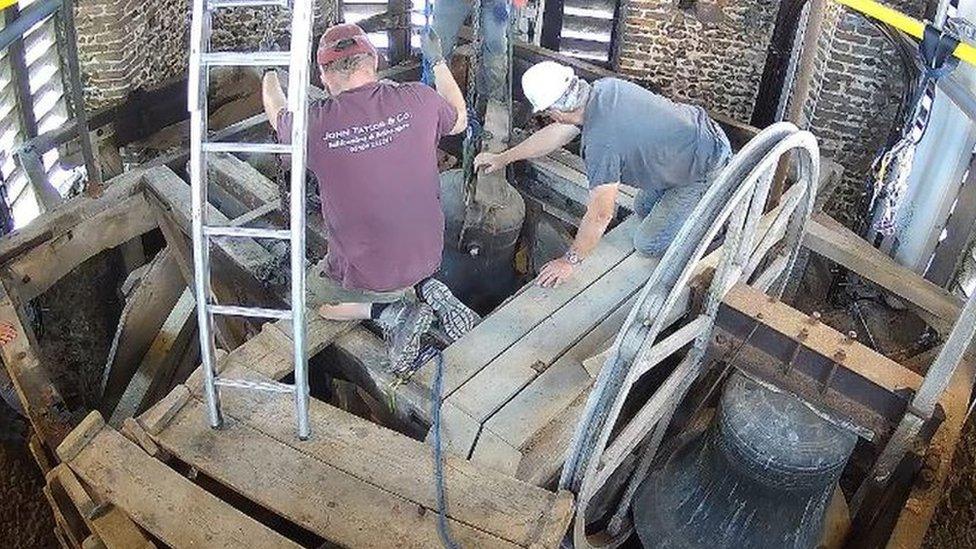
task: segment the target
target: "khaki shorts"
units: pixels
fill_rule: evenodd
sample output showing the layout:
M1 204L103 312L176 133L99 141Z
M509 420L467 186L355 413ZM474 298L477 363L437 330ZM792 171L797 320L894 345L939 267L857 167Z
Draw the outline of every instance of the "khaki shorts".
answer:
M306 276L307 303L313 306L324 304L353 303L392 303L404 298L409 298L415 295L413 287L387 292L378 292L367 290L361 290L345 288L337 281L333 279L326 274L327 259L323 259L309 270Z

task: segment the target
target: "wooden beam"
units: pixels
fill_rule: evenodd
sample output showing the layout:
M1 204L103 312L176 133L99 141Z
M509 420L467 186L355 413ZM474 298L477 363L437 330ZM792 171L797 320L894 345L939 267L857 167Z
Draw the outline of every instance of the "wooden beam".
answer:
M173 547L243 548L253 547L272 548L296 548L300 546L269 529L193 483L162 463L150 457L138 446L102 422L74 451L73 455L58 452L76 474L101 498L124 510L132 519L167 545Z
M48 500L54 514L56 522L63 530L72 547L80 549L83 541L91 533L85 521L71 499L57 474L57 468L46 474L46 484L43 489L44 493Z
M225 415L287 446L293 446L338 470L427 509L436 510L436 499L430 479L433 456L426 445L313 399L310 405L313 435L309 441L300 442L295 439L292 402L262 393L238 391L224 393L222 402ZM459 522L519 544L527 543L532 536L538 519L553 502L553 494L477 467L458 457L447 457L445 463L446 483L454 493L466 495L448 499L448 515ZM240 379L261 380L270 379L255 372L240 358L225 363L224 375ZM201 386L188 385L197 404L193 412L185 415L192 431L209 430L201 420ZM174 428L175 419L155 439L166 448L167 432ZM182 458L186 452L169 447L174 454Z
M813 251L845 267L905 300L921 312L924 320L941 333L946 334L958 317L962 307L960 299L908 269L900 265L830 217L821 213L814 216L807 225L802 244Z
M569 281L555 288L543 288L537 285L530 285L520 294L517 302L513 301L487 317L461 340L445 350L444 394L448 395L470 379L524 335L614 266L630 255L633 250L632 233L638 221L632 217L609 231L584 265ZM431 361L412 376L424 387L430 387L433 379L434 367Z
M803 340L804 347L824 357L832 357L840 347L845 353L844 365L853 372L892 393L905 389L916 389L921 385L922 377L894 361L856 341L847 341L844 335L823 323L811 323L808 316L779 301L772 301L759 290L741 283L736 285L726 294L722 303L754 319L760 314L762 324L782 334L794 337L804 329L807 335Z
M161 395L184 353L195 328L195 319L196 303L189 288L185 288L166 318L120 397L111 415L109 423L119 427L125 419L132 417L144 410ZM174 274L182 282L182 275Z
M28 324L24 324L20 319L25 317L21 312L19 304L12 300L6 289L0 286L0 322L8 323L13 326L18 335L16 339L0 347L0 355L26 414L39 438L52 451L71 430L73 423L72 416L57 388L52 382L49 373L43 366L34 350L38 348L36 336Z
M203 403L195 399L184 407L155 439L160 446L247 498L337 545L347 547L435 547L438 543L436 510L424 508L391 492L388 487L359 479L321 460L321 452L316 452L321 431L319 422L314 422L315 435L299 450L226 413L225 426L219 431L213 430L201 422L204 411ZM466 524L451 519L450 528L453 537L464 547L515 547L512 543ZM274 402L280 404L287 417L291 418L291 403L277 397ZM369 459L366 454L356 454L350 449L338 449L331 453L356 455L360 459ZM293 422L289 421L281 426L291 430ZM468 499L472 492L465 491L465 497L458 500ZM481 508L483 517L491 511ZM382 531L384 536L376 537L375 531Z
M188 287L192 290L194 282L192 251L188 237L182 232L161 204L150 198L150 202L154 203L154 214L166 241L166 246L174 252L179 268ZM217 342L227 349L233 349L240 345L245 339L245 332L242 320L221 316L214 318L214 327ZM211 282L214 293L220 301L232 295L222 283L219 277Z
M973 377L976 372L976 363L968 355L955 373L941 402L946 416L931 440L925 456L922 472L914 476L914 482L885 546L890 549L913 549L921 547L926 532L944 495L945 483L952 469L953 458L957 451L967 417L968 407L973 391Z
M106 363L102 379L100 409L108 415L115 409L164 323L166 316L174 307L187 286L179 270L175 255L169 248L164 248L152 262L150 267L124 306Z
M244 304L267 307L285 307L288 284L287 270L280 260L251 239L235 239L219 238L213 241L211 249L211 282L218 302L226 304ZM190 190L188 185L167 167L157 167L147 172L145 176L148 197L158 208L157 214L167 220L160 224L167 236L167 241L183 250L180 264L188 282L193 280L192 262L188 240L191 229ZM240 319L223 319L225 327L218 334L228 349L233 349L246 338L242 331L247 324ZM231 221L211 205L208 209L208 217L213 224L226 225ZM178 245L180 232L184 235L182 246Z
M142 188L142 175L138 169L121 175L107 182L105 191L101 197L94 199L87 196L79 196L65 202L54 211L43 213L26 226L0 238L0 264L7 263L37 246L71 231L79 224L117 206L126 198L140 193Z
M112 504L97 504L67 465L61 464L52 470L53 476L71 500L91 532L96 535L106 549L148 549L156 547L139 528L121 511Z
M3 267L2 274L6 286L25 302L34 299L85 261L105 250L116 247L157 227L148 203L142 196L136 195L127 198L97 215L80 223L59 237L46 241L23 254Z

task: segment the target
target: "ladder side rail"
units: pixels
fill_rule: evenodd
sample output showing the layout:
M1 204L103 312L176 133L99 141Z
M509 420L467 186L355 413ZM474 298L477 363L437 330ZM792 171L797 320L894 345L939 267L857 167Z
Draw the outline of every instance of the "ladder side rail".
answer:
M214 428L219 427L222 422L215 379L216 373L214 361L215 353L212 318L209 308L211 302L210 279L209 241L204 234L208 200L205 161L203 146L206 137L207 113L207 83L209 72L201 62L204 51L209 45L209 13L206 9L205 0L193 0L193 11L191 23L190 52L188 83L188 108L190 112L190 172L192 199L192 233L194 264L194 281L201 352L204 374L204 384L209 425Z
M310 436L309 415L309 391L305 337L306 331L305 296L306 292L305 267L305 190L307 150L307 92L309 80L313 15L311 0L296 0L293 5L288 100L293 122L291 135L290 228L292 234L291 247L291 288L295 383L295 403L299 438L305 440Z

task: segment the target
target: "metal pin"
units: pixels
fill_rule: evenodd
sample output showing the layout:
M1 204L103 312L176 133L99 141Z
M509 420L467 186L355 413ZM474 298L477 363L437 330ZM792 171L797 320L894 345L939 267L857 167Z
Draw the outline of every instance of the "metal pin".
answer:
M820 323L821 319L821 313L817 311L814 311L808 318L808 322L813 325L816 325Z
M851 344L856 341L857 337L857 333L853 330L848 332L844 339L845 343L850 344Z

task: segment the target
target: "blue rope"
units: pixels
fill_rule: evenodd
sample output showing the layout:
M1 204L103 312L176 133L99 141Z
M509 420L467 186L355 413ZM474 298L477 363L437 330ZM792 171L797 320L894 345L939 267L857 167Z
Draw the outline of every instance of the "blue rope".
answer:
M425 84L432 87L434 86L434 78L432 65L428 59L425 56L422 60L422 70L421 81ZM430 32L433 5L431 0L425 0L424 14L425 20L423 31L425 35Z
M440 351L432 347L426 347L418 359L418 364L425 364L432 358L436 358L436 370L431 389L431 409L433 435L434 471L438 512L438 533L444 547L448 549L459 549L458 545L452 539L449 528L446 507L446 500L442 442L441 437L441 409L444 359Z

